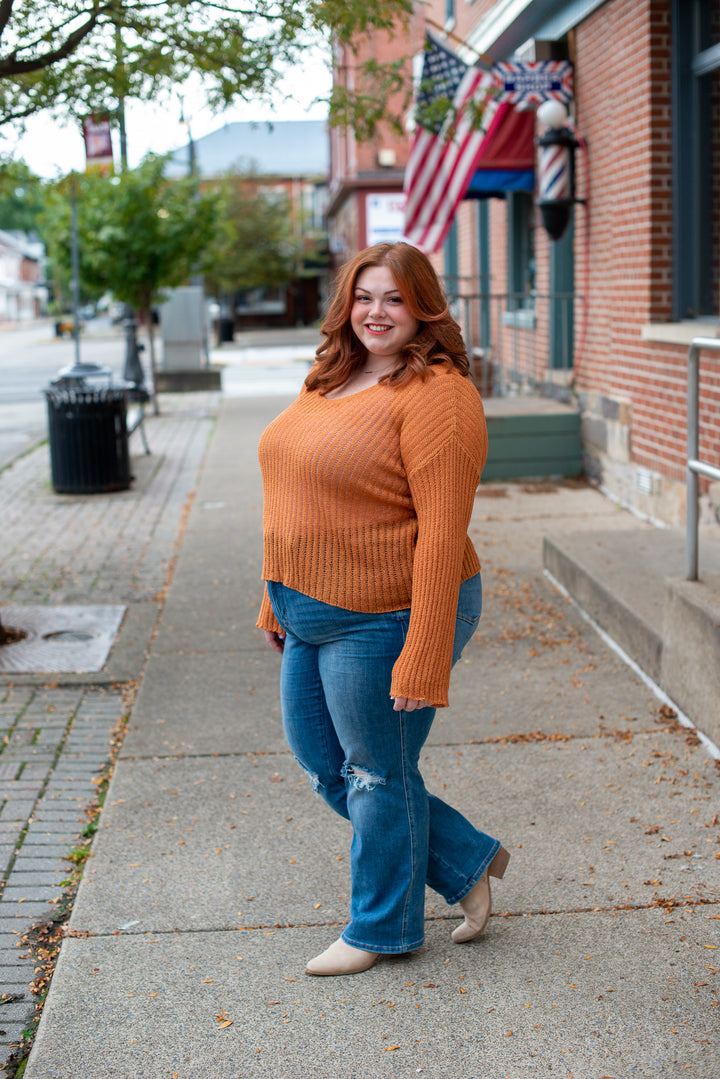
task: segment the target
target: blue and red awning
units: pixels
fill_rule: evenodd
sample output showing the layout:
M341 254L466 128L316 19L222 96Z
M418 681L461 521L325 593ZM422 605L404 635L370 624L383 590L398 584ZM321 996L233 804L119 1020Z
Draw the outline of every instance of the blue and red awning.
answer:
M522 191L533 193L535 181L535 110L519 110L509 103L501 103L493 118L482 146L474 174L465 194L464 199L502 197L508 192Z

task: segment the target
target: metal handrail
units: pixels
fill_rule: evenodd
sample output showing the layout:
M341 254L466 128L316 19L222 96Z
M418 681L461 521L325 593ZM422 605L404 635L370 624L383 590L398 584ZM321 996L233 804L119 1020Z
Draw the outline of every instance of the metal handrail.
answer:
M720 339L699 337L692 340L688 353L687 422L687 493L686 536L686 579L695 582L698 578L698 563L699 491L698 476L702 475L720 481L720 468L699 460L699 355L702 350L720 353Z

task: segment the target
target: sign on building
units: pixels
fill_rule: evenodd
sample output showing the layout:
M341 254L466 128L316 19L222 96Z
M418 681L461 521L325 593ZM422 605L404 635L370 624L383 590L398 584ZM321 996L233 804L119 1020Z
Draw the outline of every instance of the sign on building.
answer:
M403 192L398 192L367 194L366 199L366 237L368 246L382 242L396 242L402 238L404 229L404 212L405 196Z

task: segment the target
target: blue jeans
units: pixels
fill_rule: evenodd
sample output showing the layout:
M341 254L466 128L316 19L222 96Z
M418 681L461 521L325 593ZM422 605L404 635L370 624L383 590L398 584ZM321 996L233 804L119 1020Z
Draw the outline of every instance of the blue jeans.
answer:
M376 614L355 612L323 603L276 582L267 582L274 613L286 632L281 673L281 700L284 725L289 746L327 804L353 824L351 852L351 919L342 936L348 944L374 952L403 953L423 944L425 887L426 883L452 904L463 898L488 868L501 843L473 827L459 812L426 790L418 759L435 717L435 708L395 712L389 693L392 668L403 646L409 624L409 609ZM477 627L483 601L480 574L461 584L453 656L455 663Z

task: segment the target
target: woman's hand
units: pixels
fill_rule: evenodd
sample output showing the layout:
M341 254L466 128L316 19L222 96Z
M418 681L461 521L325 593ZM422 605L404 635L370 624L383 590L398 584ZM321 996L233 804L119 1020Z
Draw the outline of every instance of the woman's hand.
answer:
M427 701L401 697L396 697L392 699L394 700L393 710L398 711L404 710L409 712L420 709L431 707Z
M285 639L285 635L286 634L274 631L264 630L265 639L272 649L281 655L284 649Z

